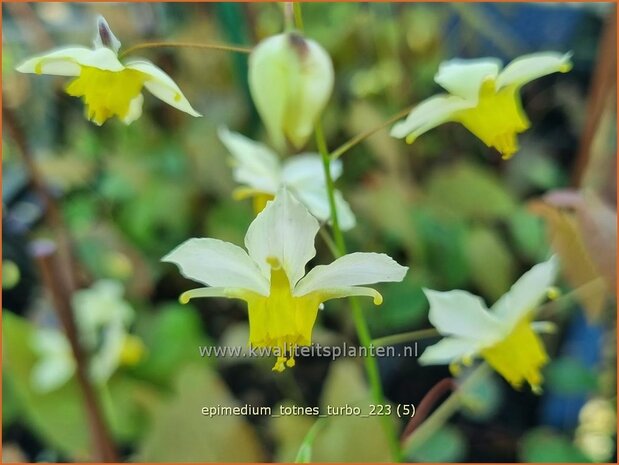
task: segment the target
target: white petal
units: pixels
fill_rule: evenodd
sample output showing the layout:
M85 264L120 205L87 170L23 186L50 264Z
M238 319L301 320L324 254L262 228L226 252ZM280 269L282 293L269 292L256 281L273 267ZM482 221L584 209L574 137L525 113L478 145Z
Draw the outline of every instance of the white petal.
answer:
M435 82L440 85L452 94L474 102L478 101L480 87L486 78L495 79L498 75L501 65L500 60L492 58L482 58L469 60L455 59L441 63L438 73L434 77Z
M271 150L263 144L252 140L238 133L230 131L225 127L220 127L218 133L220 140L226 147L233 157L235 161L233 175L235 180L240 183L250 186L260 192L274 194L276 193L280 185L280 174L281 170L279 157Z
M101 384L107 382L118 367L120 363L120 355L122 351L127 334L124 327L120 324L116 323L110 325L104 329L102 336L103 340L102 344L90 360L90 374L93 380Z
M216 297L220 297L234 299L245 299L247 296L247 290L238 288L226 287L204 287L189 290L185 292L179 297L179 301L184 304L188 303L192 298Z
M24 73L46 74L66 76L78 76L81 71L81 66L88 66L111 71L120 71L125 68L118 60L115 53L112 50L105 48L94 50L84 47L75 46L57 49L45 54L33 57L25 61L16 67L17 71Z
M331 223L331 212L326 185L318 184L312 185L306 184L299 187L288 185L290 192L302 203L307 207L311 214L321 221ZM336 207L340 228L345 231L353 228L356 224L356 219L349 205L344 199L340 191L336 190L334 193Z
M116 38L104 17L99 15L97 19L97 30L93 42L95 48L106 47L111 48L116 54L121 46L121 42Z
M558 270L558 259L554 256L547 261L536 265L526 272L522 276L511 288L508 292L501 297L492 307L494 314L508 325L514 325L526 314L535 310L546 297L548 289L554 284Z
M455 113L461 110L474 107L475 103L456 96L450 96L445 94L441 94L432 97L424 101L411 110L406 120L396 123L391 130L391 136L398 138L407 138L407 142L412 143L418 136L439 125L453 120Z
M319 228L317 220L308 212L307 208L291 196L287 189L283 188L278 193L273 201L268 202L267 206L254 220L249 227L245 239L245 244L250 256L259 265L265 277L270 277L271 266L267 260L277 259L285 271L292 287L305 273L305 266L308 261L315 256L314 240Z
M341 229L345 231L352 229L356 224L356 218L350 206L343 196L339 190L335 190L334 195L336 208L338 217L338 221Z
M382 282L400 282L404 277L409 268L400 265L386 254L370 253L362 253L358 252L343 256L328 265L319 265L314 268L299 282L294 291L294 295L300 296L323 289L345 287L370 284Z
M460 290L441 292L424 289L425 294L430 304L429 317L430 323L443 335L450 335L478 340L481 344L487 344L501 338L504 334L505 330L497 318L487 310L482 300L478 297L468 292Z
M311 153L302 153L291 157L285 161L283 168L282 175L283 181L288 185L294 185L298 187L308 184L313 185L320 183L324 184L326 183L322 158L319 154ZM341 160L336 160L330 163L330 170L332 179L335 180L341 176L343 170Z
M296 155L285 162L282 174L283 183L288 187L293 195L306 206L315 217L324 222L330 221L331 214L322 159L319 154L306 153ZM342 194L337 189L334 193L339 224L342 230L349 230L355 226L356 220L349 205L343 198ZM340 159L330 163L331 176L334 181L342 175L342 164Z
M466 356L474 356L478 351L479 347L475 340L453 337L446 337L440 341L426 348L418 360L421 365L427 365L446 364Z
M123 122L124 124L128 125L139 118L142 114L142 109L144 97L141 93L132 99L129 106L129 110L126 116L124 117Z
M195 117L203 116L194 110L176 83L162 70L153 64L144 60L139 61L133 61L126 64L126 68L139 71L148 75L151 78L145 82L144 86L156 97L174 107Z
M116 322L127 327L131 324L135 317L135 311L128 302L123 299L124 288L120 282L109 280L99 280L89 288L79 290L72 295L72 305L80 335L87 345L95 345L102 327Z
M331 210L326 187L321 188L314 188L313 190L307 189L302 191L298 190L294 190L296 197L305 204L312 214L322 221L327 222L331 225ZM334 196L339 226L344 231L352 229L356 224L356 219L348 202L344 199L340 191L336 189Z
M519 57L506 66L497 79L497 89L511 85L521 86L533 80L543 76L557 72L567 72L572 68L571 57L571 53L562 54L555 52L542 52Z
M31 374L31 383L35 391L43 393L49 392L59 388L65 384L72 376L75 370L75 363L72 358L68 357L61 358L51 357L42 358L32 369Z
M31 341L33 350L41 357L33 368L30 375L33 389L39 392L49 392L60 387L68 381L74 373L75 365L69 342L62 332L54 330L43 329L35 332Z
M356 296L372 297L375 305L381 305L383 301L383 297L379 292L372 288L359 286L352 286L348 287L323 288L316 291L320 294L321 302L323 302L334 299Z
M162 261L174 263L178 265L182 274L188 278L210 286L219 287L233 287L251 290L264 295L269 295L269 283L260 273L256 265L242 248L230 243L215 239L207 238L193 238L186 241L164 257Z

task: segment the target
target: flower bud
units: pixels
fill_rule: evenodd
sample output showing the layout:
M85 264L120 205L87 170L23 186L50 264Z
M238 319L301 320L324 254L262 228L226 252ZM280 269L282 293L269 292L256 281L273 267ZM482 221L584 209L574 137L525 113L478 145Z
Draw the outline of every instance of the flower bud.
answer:
M315 41L306 39L297 33L291 32L270 37L258 44L250 55L249 68L249 85L252 97L259 113L275 146L281 150L285 148L287 140L295 149L300 149L306 143L314 128L314 124L327 103L333 88L334 75L332 62L326 51Z
M120 42L113 33L107 22L104 17L100 15L97 19L97 31L94 38L93 43L95 48L106 47L112 50L117 53L121 46Z

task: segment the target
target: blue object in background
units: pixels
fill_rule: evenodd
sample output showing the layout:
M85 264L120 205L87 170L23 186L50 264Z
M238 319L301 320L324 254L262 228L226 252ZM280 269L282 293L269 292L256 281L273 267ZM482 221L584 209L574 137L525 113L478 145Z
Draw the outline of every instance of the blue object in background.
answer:
M545 50L553 50L564 52L565 44L573 44L580 22L591 13L591 9L563 4L545 5L526 3L472 3L470 4L451 4L455 10L453 16L448 23L448 31L446 43L449 55L454 57L469 58L488 56L498 57L507 62L520 55ZM465 33L473 27L479 33L474 37Z
M558 356L568 357L577 360L586 367L595 368L601 361L603 330L602 325L598 324L593 325L587 322L582 310L574 314L568 327L562 349ZM548 425L563 430L571 430L578 425L578 414L591 393L585 392L572 395L559 394L547 388L540 407L540 423Z

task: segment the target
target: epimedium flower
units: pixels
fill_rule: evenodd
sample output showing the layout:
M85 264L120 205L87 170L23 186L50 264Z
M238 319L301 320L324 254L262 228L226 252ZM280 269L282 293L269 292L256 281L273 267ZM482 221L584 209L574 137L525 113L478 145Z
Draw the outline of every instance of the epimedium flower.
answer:
M315 218L284 187L252 222L245 237L246 250L233 244L210 238L192 238L180 245L161 260L176 263L183 275L208 286L187 291L179 297L183 304L196 297L223 297L243 300L247 303L250 329L249 344L254 347L268 347L277 349L278 358L272 370L281 371L295 364L293 353L296 346L310 346L313 328L319 308L324 301L349 296L370 296L376 305L383 303L381 294L366 285L381 282L402 281L408 268L400 265L387 255L375 253L354 253L343 256L328 265L318 265L305 274L305 266L315 255L314 240L320 226Z
M547 261L537 265L527 272L488 310L481 298L462 290L443 292L423 289L430 303L429 320L444 337L441 341L427 348L418 360L422 365L443 364L449 363L453 371L457 371L458 364L470 365L474 357L481 357L514 387L519 388L527 381L534 392L540 393L543 380L541 369L550 360L537 333L547 328L547 324L532 321L536 309L548 294L556 278L558 263L554 256Z
M312 213L319 221L330 221L331 214L322 159L318 153L304 153L292 156L286 160L281 160L279 156L265 145L250 139L240 134L221 127L218 132L220 139L233 157L233 178L243 186L235 190L233 196L238 199L253 198L254 208L257 214L265 207L267 201L272 199L283 186ZM348 230L355 226L355 217L349 205L343 197L340 191L335 190L334 194L339 224L342 230ZM339 159L330 164L331 176L334 181L342 175L342 164Z
M488 146L494 147L506 160L518 151L517 134L522 133L530 127L530 123L522 107L519 91L522 86L537 78L557 72L566 73L572 68L571 53L542 52L519 57L511 62L501 71L501 61L493 58L473 59L469 60L455 59L442 63L433 80L450 93L436 95L422 102L411 111L406 119L393 126L391 136L398 138L406 138L407 143L413 143L420 135L437 126L447 122L459 122Z
M132 307L123 298L123 288L117 281L103 280L97 282L90 288L77 291L72 297L72 307L80 342L89 355L89 374L92 380L99 384L105 383L120 366L133 366L141 360L144 354L144 345L137 336L130 334L128 329L134 319L135 313ZM31 372L31 382L34 388L40 392L49 392L59 388L71 378L75 371L75 362L69 341L61 330L49 328L40 328L34 332L31 344L34 352L38 355L38 359Z
M296 150L304 146L313 131L315 123L325 106L333 90L334 74L332 62L327 52L315 41L305 38L297 32L288 32L267 38L258 44L250 54L248 76L251 96L272 140L274 146L280 150L284 148L287 140Z
M97 22L97 31L94 41L94 48L75 46L64 47L27 59L16 68L18 72L76 77L66 87L66 91L69 95L81 98L86 106L86 118L100 126L107 120L115 116L128 125L141 116L143 100L142 87L146 88L155 96L170 105L195 117L201 116L190 104L176 83L161 69L145 59L135 59L122 63L117 55L121 44L111 31L105 19L99 15Z

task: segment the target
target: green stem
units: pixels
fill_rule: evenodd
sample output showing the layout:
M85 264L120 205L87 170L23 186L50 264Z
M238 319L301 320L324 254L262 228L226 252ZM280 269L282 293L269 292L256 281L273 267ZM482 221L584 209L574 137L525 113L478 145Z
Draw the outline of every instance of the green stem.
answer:
M304 438L302 443L298 451L295 459L295 463L311 463L312 455L312 446L317 434L326 424L326 418L320 418L315 422L309 430Z
M301 3L297 1L293 2L292 1L294 15L294 19L296 26L299 31L303 31L304 28L302 16Z
M328 197L330 208L332 228L335 241L340 256L346 254L346 246L342 232L339 226L334 194L335 190L334 184L330 169L331 162L324 135L321 122L316 123L315 133L317 146L322 158L327 188ZM381 382L379 369L377 361L374 357L364 357L364 363L370 385L373 402L378 405L384 405L386 402ZM364 347L369 348L372 341L371 335L361 307L356 299L349 298L356 330L360 344ZM401 453L398 439L392 419L388 416L381 416L381 420L388 440L393 460L399 462Z
M342 155L356 145L373 135L380 130L383 129L408 115L413 107L408 107L395 114L388 119L377 126L369 129L355 136L333 151L330 155L332 160L336 160Z
M340 256L346 255L346 244L339 224L335 200L335 188L330 168L331 161L321 122L317 121L315 129L316 144L322 158L331 216L331 222L334 239ZM377 360L372 357L365 357L364 362L370 385L373 402L378 405L386 405L386 400L383 392ZM369 349L372 340L368 326L361 307L356 299L350 298L351 307L356 331L361 345ZM388 416L380 416L389 445L393 461L399 462L401 457L400 445L392 419ZM298 30L303 31L302 11L300 2L293 2L295 24Z
M138 44L127 49L120 53L118 57L122 58L129 54L139 50L151 48L193 48L240 53L247 54L251 53L252 49L248 47L237 46L224 44L193 43L185 42L145 42L147 43Z
M375 339L372 342L375 347L380 346L385 346L398 344L436 336L440 333L434 328L420 330L397 334Z
M325 228L320 227L319 232L325 243L334 257L338 258L341 256L336 244Z
M346 246L342 232L339 226L339 223L334 194L335 190L334 182L332 177L330 168L331 160L327 147L321 122L317 121L315 129L316 141L318 150L321 155L324 169L328 195L328 199L331 215L331 223L334 239L337 247L341 255L346 254Z

